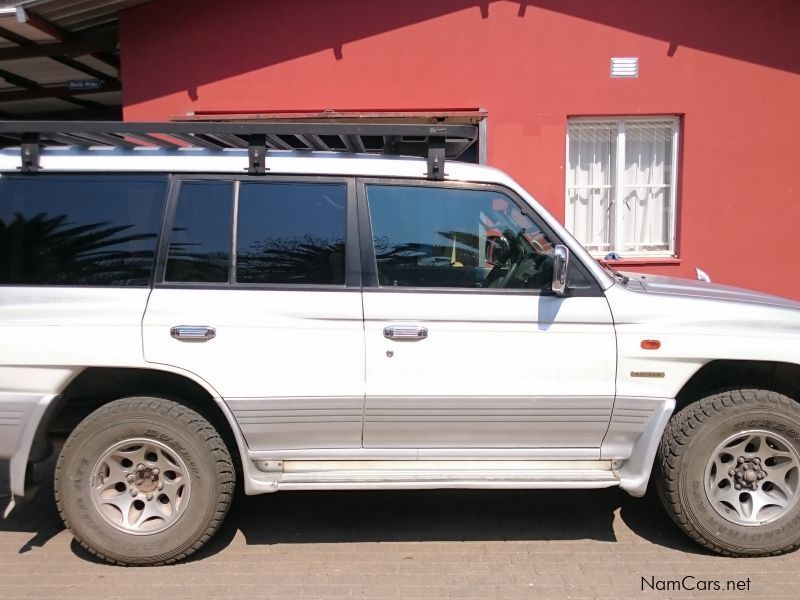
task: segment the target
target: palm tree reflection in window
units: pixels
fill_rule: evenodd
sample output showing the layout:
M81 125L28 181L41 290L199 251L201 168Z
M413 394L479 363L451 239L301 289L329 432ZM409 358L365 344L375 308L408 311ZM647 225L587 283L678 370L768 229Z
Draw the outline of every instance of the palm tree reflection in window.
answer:
M410 242L395 245L390 235L374 238L374 244L378 266L380 284L386 286L479 287L489 270L479 266L479 243L477 235L461 231L436 231L434 243Z
M0 256L4 257L0 264L0 283L16 284L144 286L149 284L157 233L129 233L135 225L114 225L109 222L100 222L77 225L69 221L69 216L64 214L50 216L45 211L28 217L16 212L9 222L0 219ZM151 239L152 243L141 243Z
M183 242L171 241L169 245L169 255L166 269L165 280L169 282L209 282L224 283L228 282L229 276L230 252L223 250L197 251L206 245L201 242ZM173 237L178 233L185 232L188 228L178 227L172 227Z
M343 285L344 281L344 267L345 243L343 239L326 239L307 235L302 237L272 238L253 243L244 253L240 251L237 257L237 283L282 283Z

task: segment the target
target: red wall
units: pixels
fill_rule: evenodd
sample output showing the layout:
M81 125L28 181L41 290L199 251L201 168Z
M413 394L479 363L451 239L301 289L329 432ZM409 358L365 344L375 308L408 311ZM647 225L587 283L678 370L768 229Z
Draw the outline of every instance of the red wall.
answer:
M695 0L652 1L530 0L515 1L407 0L401 2L358 0L273 0L269 2L164 0L130 9L120 17L124 113L126 120L160 120L194 111L379 110L485 108L489 113L489 163L508 171L557 216L564 217L565 126L568 115L680 114L683 118L680 163L678 264L650 264L627 268L691 277L697 265L718 281L800 298L800 271L795 262L800 246L795 229L800 221L800 69L800 3L790 0L699 2ZM639 56L641 76L634 80L609 79L610 56Z

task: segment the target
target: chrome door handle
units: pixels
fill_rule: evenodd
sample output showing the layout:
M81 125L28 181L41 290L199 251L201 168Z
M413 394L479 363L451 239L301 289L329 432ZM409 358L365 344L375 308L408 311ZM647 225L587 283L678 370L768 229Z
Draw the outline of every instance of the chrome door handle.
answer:
M384 337L394 340L421 340L427 338L428 334L427 328L421 326L405 325L392 325L384 328L383 331Z
M176 339L186 341L206 341L215 338L216 334L215 328L206 326L180 325L179 326L175 326L170 329L170 336Z

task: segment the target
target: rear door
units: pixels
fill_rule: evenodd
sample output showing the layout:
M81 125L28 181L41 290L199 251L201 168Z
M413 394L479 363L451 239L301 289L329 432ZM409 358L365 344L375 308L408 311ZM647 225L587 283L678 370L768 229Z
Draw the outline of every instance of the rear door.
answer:
M353 182L340 178L303 179L270 177L211 178L183 177L171 194L159 269L143 323L145 360L189 370L209 382L232 408L251 450L360 447L364 376L364 350L357 239L348 238L348 221L355 225Z
M570 294L564 298L551 293L553 247L560 241L509 190L490 186L376 181L363 180L360 187L365 273L364 306L366 345L366 395L363 446L370 448L578 448L588 455L598 451L609 422L613 404L616 361L615 336L609 307L599 287L575 260L569 274Z

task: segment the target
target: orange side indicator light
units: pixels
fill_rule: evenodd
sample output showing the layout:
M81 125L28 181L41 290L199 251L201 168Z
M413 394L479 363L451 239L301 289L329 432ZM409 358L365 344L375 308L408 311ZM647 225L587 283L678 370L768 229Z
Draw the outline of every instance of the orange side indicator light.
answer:
M661 346L661 342L658 340L648 339L646 340L642 340L641 344L641 348L647 350L658 350Z

